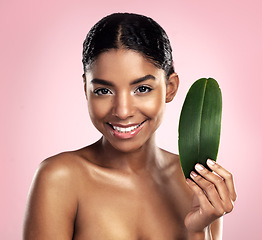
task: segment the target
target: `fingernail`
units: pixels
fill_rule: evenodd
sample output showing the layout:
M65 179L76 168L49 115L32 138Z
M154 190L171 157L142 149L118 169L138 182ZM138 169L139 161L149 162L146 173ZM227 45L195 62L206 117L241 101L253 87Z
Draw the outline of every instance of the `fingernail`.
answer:
M200 171L205 169L204 168L201 164L200 164L196 164L195 168Z
M187 185L188 184L190 184L190 179L188 177L186 180Z
M193 177L197 177L197 174L193 171L189 174Z
M207 160L207 164L211 165L211 166L215 165L215 162L209 159Z

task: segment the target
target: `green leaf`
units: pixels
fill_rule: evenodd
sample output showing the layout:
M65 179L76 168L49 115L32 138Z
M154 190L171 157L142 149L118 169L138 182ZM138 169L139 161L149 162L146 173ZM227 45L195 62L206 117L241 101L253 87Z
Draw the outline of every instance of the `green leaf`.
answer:
M219 146L221 125L222 107L222 97L220 88L216 80L211 78L201 78L192 85L188 92L182 108L179 124L179 140L178 140L180 160L183 171L186 178L190 176L190 172L193 171L196 163L200 163L207 167L206 162L208 158L216 161Z

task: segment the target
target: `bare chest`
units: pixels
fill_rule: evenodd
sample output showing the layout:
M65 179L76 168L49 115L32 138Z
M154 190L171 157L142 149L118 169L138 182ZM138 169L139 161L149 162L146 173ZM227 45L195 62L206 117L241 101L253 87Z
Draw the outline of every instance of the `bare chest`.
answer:
M113 184L104 182L105 183L94 184L92 189L82 189L79 201L78 211L75 224L75 239L96 240L112 239L113 240L163 240L186 239L186 230L184 224L184 216L181 210L183 207L179 201L170 194L169 189L164 189L151 182L134 187L130 182L130 186L124 183Z

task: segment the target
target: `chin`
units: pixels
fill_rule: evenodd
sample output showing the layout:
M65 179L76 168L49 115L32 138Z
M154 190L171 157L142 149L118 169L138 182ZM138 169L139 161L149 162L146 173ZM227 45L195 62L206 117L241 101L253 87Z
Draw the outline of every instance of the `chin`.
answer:
M122 153L130 153L135 152L140 150L145 146L146 142L140 142L129 139L129 140L110 141L106 140L106 143L107 141L109 147L114 149ZM105 137L104 138L105 140Z
M143 144L137 144L125 142L124 141L123 139L122 142L117 144L111 144L112 147L118 151L124 153L131 153L141 149L143 146Z

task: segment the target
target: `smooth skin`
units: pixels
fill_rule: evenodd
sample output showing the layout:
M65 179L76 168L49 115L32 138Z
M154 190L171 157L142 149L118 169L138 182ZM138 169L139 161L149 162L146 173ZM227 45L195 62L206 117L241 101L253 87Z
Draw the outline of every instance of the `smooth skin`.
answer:
M102 138L94 144L78 150L59 154L42 162L34 178L30 191L24 224L23 240L65 240L70 239L89 240L157 240L192 239L222 239L221 216L232 211L236 195L232 175L220 165L212 161L207 161L212 173L200 165L196 165L196 171L191 173L191 179L185 180L179 161L179 156L157 147L155 141L155 132L162 120L166 103L172 101L176 93L179 82L178 76L174 73L166 80L164 71L157 68L138 53L130 50L117 49L102 53L92 65L87 73L83 76L86 83L85 90L90 117L94 125L102 134ZM140 130L134 130L135 134L121 133L116 132L113 127L128 127L138 125Z

